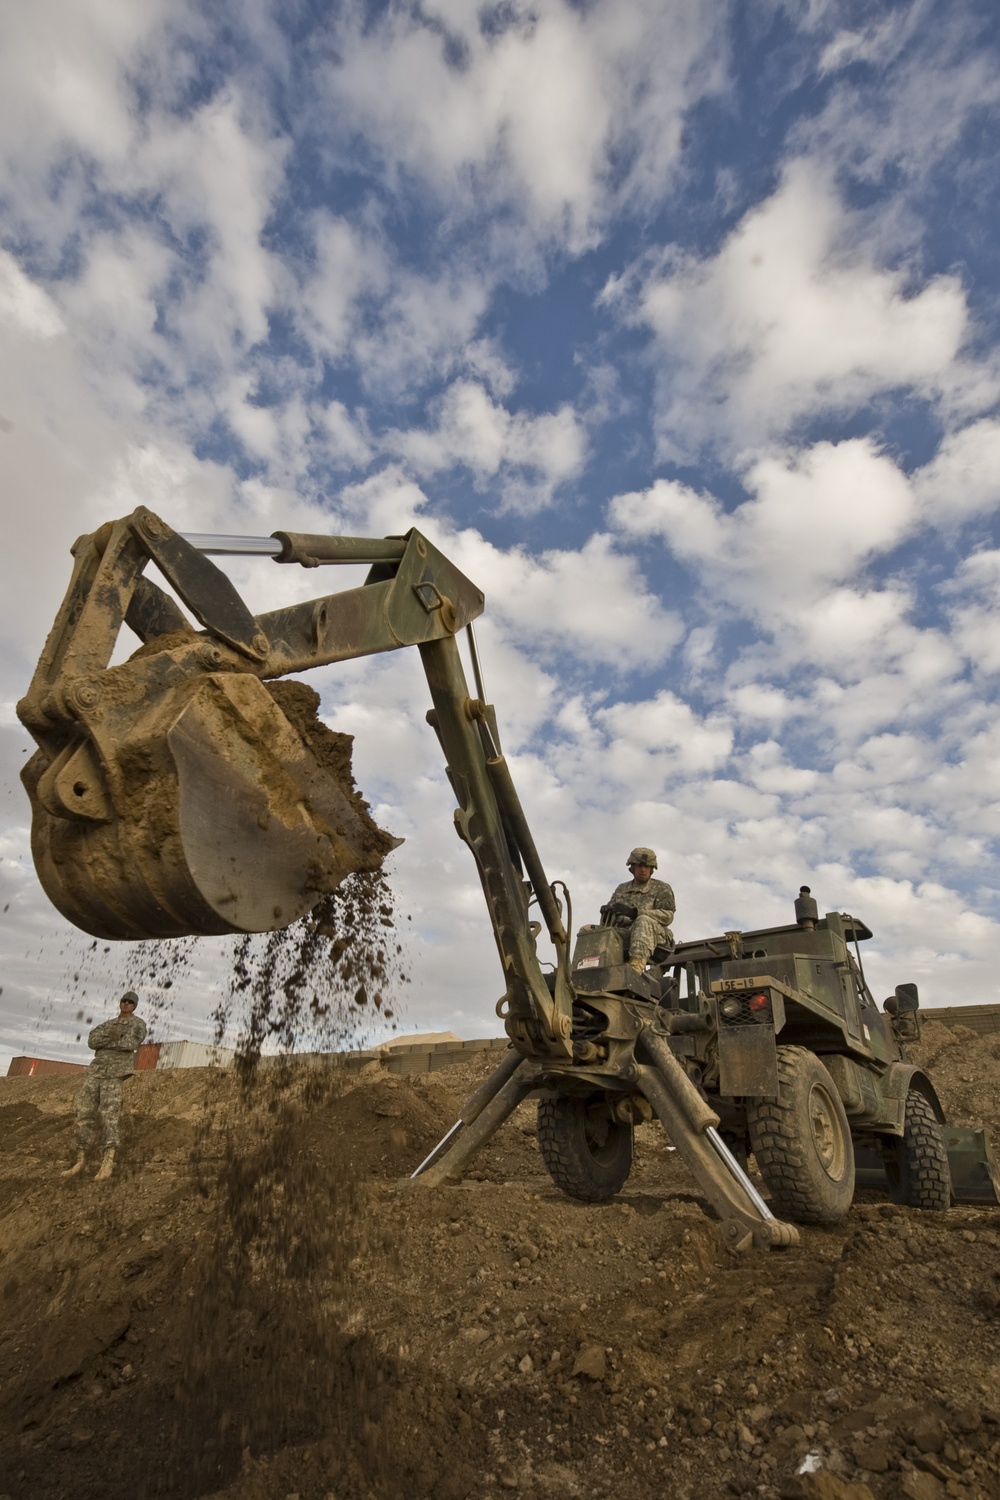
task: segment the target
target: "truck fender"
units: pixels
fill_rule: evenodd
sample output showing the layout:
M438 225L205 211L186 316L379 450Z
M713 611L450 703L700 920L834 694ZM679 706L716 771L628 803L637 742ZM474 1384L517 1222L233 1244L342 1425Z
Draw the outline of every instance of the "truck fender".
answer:
M911 1089L921 1093L931 1106L939 1123L945 1125L945 1114L933 1084L927 1074L915 1064L897 1061L890 1064L882 1084L882 1094L888 1107L886 1123L892 1125L892 1134L902 1134L906 1098Z

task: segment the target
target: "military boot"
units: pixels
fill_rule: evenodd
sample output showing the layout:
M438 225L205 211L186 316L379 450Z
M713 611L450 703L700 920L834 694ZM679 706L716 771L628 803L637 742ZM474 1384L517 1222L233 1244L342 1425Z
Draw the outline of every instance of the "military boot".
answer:
M77 1158L74 1164L60 1174L63 1178L67 1178L77 1176L83 1171L85 1164L85 1153L81 1150L78 1154Z
M105 1150L98 1172L95 1175L95 1181L101 1181L109 1179L113 1173L114 1164L116 1152L116 1148L112 1147Z

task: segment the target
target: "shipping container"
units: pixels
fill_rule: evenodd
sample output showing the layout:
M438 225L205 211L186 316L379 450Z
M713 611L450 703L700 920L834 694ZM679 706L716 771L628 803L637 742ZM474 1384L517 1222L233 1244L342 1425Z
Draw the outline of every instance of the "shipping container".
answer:
M155 1069L158 1065L161 1043L148 1043L139 1047L135 1060L135 1071L142 1071Z
M76 1073L86 1071L87 1064L82 1064L22 1056L12 1058L7 1071L7 1076L35 1076Z
M225 1068L231 1065L234 1055L232 1051L208 1044L184 1040L175 1042L161 1043L156 1068L161 1069L201 1067L218 1067Z

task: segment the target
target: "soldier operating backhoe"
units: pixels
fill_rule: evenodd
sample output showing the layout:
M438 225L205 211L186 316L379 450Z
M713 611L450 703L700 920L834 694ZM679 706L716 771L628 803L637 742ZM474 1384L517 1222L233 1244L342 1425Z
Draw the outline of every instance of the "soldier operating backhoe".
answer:
M830 1222L845 1213L853 1196L856 1148L876 1153L903 1202L946 1208L953 1186L939 1103L928 1077L906 1060L897 1036L899 1017L916 1012L915 988L897 986L897 1017L879 1015L865 983L857 942L871 934L860 920L838 912L821 919L810 897L799 897L794 925L670 946L668 886L651 902L653 851L632 850L634 898L630 932L605 923L583 928L572 946L570 895L547 877L502 751L496 713L487 699L472 624L484 607L483 594L421 532L376 539L276 534L271 538L184 537L143 506L75 543L74 577L18 713L39 747L22 775L32 803L32 849L39 877L52 902L76 925L103 939L274 931L305 915L350 872L376 868L394 844L329 760L320 734L297 722L283 677L330 663L414 645L419 653L433 705L427 717L441 745L457 807L454 826L476 862L506 984L498 1007L511 1049L415 1177L430 1185L458 1173L524 1098L538 1095L538 1147L555 1182L572 1195L598 1202L619 1191L631 1170L634 1124L657 1116L737 1249L794 1245L800 1222ZM254 617L209 553L255 553L304 566L367 564L363 585ZM124 622L144 643L129 660L108 665ZM963 1180L987 1196L990 1164L984 1147ZM143 573L152 560L198 625ZM746 1172L751 1149L770 1193L770 1206ZM465 630L476 691L469 690L457 641ZM548 963L537 952L543 927L553 948Z
M642 845L631 851L626 862L631 874L631 881L618 885L607 906L601 908L601 921L620 929L627 935L627 956L629 964L637 973L643 973L653 954L666 959L673 947L673 935L671 924L677 910L672 887L652 877L658 863L655 851Z

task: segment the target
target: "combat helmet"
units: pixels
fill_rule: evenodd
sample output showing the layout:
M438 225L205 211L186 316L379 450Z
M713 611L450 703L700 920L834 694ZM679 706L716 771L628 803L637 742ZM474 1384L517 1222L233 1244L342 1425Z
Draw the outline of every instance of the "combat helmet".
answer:
M626 862L629 868L635 865L643 865L656 869L658 865L657 856L651 848L641 846L633 849L630 853Z

